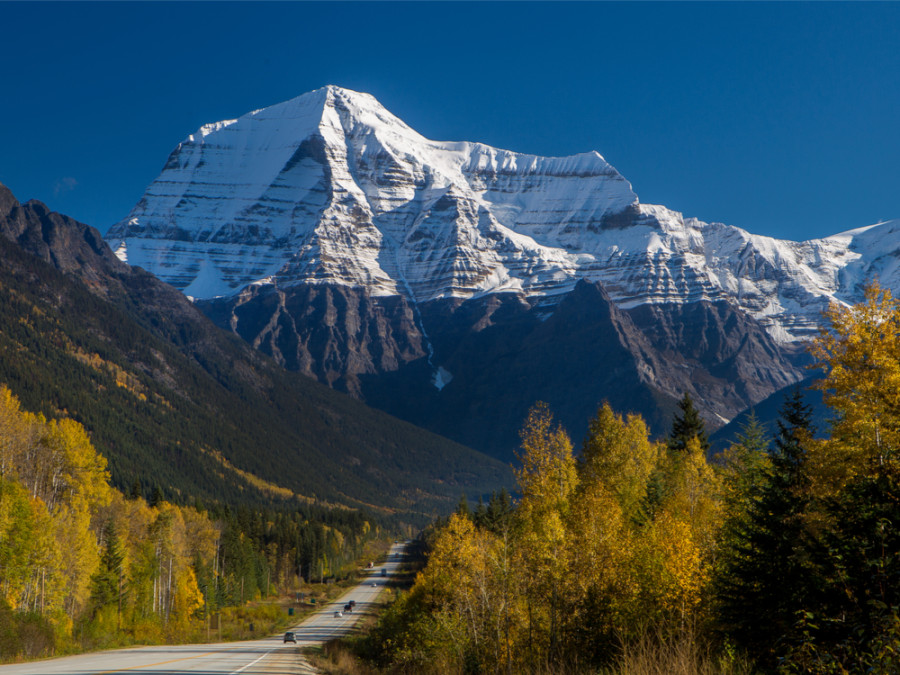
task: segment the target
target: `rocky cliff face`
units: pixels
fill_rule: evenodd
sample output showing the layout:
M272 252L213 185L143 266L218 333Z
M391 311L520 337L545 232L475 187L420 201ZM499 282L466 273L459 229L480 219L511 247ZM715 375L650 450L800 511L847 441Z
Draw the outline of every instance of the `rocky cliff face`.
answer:
M345 392L360 396L359 376L396 371L409 363L426 357L425 344L412 307L402 296L373 297L363 289L320 284L283 287L253 285L236 296L197 303L217 324L234 332L290 370L300 371Z
M230 328L288 368L302 371L402 418L510 461L518 441L517 432L531 404L545 400L577 440L602 400L608 400L617 410L642 413L656 433L666 433L677 400L688 390L713 427L719 425L755 401L798 379L802 375L758 323L723 303L641 307L626 311L617 307L599 282L581 282L569 293L548 303L544 297L507 292L467 299L445 298L412 306L401 296L371 296L364 290L331 285L255 286L237 296L197 302L218 324Z
M605 397L656 421L663 432L671 400L690 390L713 425L803 376L797 365L803 341L817 329L828 303L859 300L861 284L876 274L889 287L900 288L900 220L816 240L798 243L753 235L740 228L688 218L660 206L641 204L627 181L596 152L561 158L536 157L472 143L426 140L367 95L329 86L239 118L204 126L181 143L130 215L106 235L120 259L146 268L194 298L214 318L290 368L304 372L373 404L482 447L501 447L501 440L477 442L489 424L464 425L493 405L485 398L519 386L523 400L547 399L540 384L563 372L595 382L588 392L571 381L557 387L586 396L592 408ZM588 358L592 344L608 355L601 369L569 368L558 359ZM586 310L587 292L578 284L597 289L592 302L609 310ZM633 378L643 389L624 397L623 378ZM556 342L528 352L554 326ZM517 426L524 414L517 403L508 423Z

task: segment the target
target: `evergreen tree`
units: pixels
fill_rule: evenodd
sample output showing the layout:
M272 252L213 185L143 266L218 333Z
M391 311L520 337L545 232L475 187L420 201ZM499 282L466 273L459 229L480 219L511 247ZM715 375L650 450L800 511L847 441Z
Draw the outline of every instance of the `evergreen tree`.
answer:
M481 495L480 494L478 504L472 516L473 521L477 527L484 527L487 519L487 507Z
M900 483L888 474L857 477L838 498L829 500L826 510L829 525L815 546L810 548L814 587L804 600L802 629L789 637L788 662L799 672L838 672L895 673L898 666L896 654L900 651L900 536L896 527L900 497Z
M111 520L106 523L103 532L103 550L98 568L91 579L91 602L95 610L113 604L121 605L121 600L123 577L124 550L114 524Z
M780 641L790 632L803 605L809 582L809 565L804 554L806 538L803 523L808 497L804 492L806 449L812 434L810 408L804 404L799 388L786 396L778 423L778 430L769 453L771 467L759 484L757 495L749 502L746 522L737 527L723 552L724 560L717 585L721 619L726 629L749 653L757 655L764 667L771 666Z
M159 485L155 485L153 489L151 496L147 504L152 507L156 507L164 501L164 496L162 491Z
M684 453L691 438L697 438L704 453L708 452L710 446L705 424L694 405L689 393L685 393L679 404L680 414L676 413L673 420L672 430L668 439L667 444L670 451Z
M764 454L768 452L770 441L767 437L767 431L765 426L760 421L753 408L751 409L746 419L741 425L741 429L735 440L735 446L740 448L742 454L746 455L755 454Z
M762 487L768 479L771 465L768 454L769 445L765 429L752 409L733 445L718 457L722 479L724 518L722 533L723 546L727 549L746 528L749 522L749 514L754 502L759 499Z
M513 501L505 487L497 494L492 494L487 510L488 528L498 534L507 529L508 529L514 509Z
M463 493L462 493L456 509L456 513L462 517L472 520L472 515L471 510L469 506L467 496Z
M480 500L472 521L479 528L488 530L498 535L509 528L511 515L514 509L511 498L504 487L499 493L495 491L491 495L487 504Z

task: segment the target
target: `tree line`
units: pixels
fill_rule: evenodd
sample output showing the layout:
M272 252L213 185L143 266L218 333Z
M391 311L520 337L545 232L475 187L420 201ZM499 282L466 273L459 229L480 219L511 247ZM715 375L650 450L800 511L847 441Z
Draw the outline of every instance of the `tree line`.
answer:
M466 503L428 534L429 558L411 590L395 600L361 648L373 662L391 672L596 672L618 666L634 644L690 642L704 672L889 673L900 671L900 456L900 306L887 290L871 285L861 305L828 310L829 325L811 347L825 375L820 384L833 420L818 438L799 390L787 395L773 437L753 415L731 447L711 459L705 428L688 394L682 400L669 438L653 442L643 418L601 405L576 456L572 442L545 404L535 405L522 428L517 502L496 495L473 512Z
M164 501L157 490L147 502L138 483L127 496L111 486L105 458L97 452L83 426L69 419L49 420L21 409L18 399L4 386L0 386L0 660L134 642L178 641L205 637L207 621L218 610L267 595L294 591L300 583L346 573L378 530L358 511L309 506L280 511L227 506L179 505Z

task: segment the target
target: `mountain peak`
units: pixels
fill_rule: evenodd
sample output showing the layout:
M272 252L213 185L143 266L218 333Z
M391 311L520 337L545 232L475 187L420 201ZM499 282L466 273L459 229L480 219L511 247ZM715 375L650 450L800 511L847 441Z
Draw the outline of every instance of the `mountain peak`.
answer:
M372 94L364 92L360 92L335 85L329 84L322 88L330 99L338 99L346 101L351 101L360 105L375 105L379 107L383 107Z
M629 182L595 150L566 157L542 157L495 148L481 143L433 141L423 137L367 94L329 85L290 100L203 128L175 148L161 174L126 218L109 230L107 238L121 260L144 267L195 298L229 296L253 284L331 284L365 289L374 296L403 296L414 303L440 298L474 298L503 291L550 297L568 293L579 279L602 282L615 303L626 308L649 304L729 301L759 320L779 342L792 342L816 332L822 310L833 300L852 302L863 280L877 274L885 284L900 288L900 268L877 254L876 236L891 229L886 225L809 242L789 242L750 234L736 227L687 218L664 207L640 204Z
M193 297L206 298L236 293L251 283L331 282L368 289L376 295L405 295L415 301L437 297L466 297L496 291L557 292L576 283L570 248L584 247L591 231L600 231L638 201L628 182L595 151L562 158L539 157L469 142L429 141L383 107L373 96L329 85L290 100L201 128L175 148L162 172L127 218L111 228L106 236L121 259L146 268ZM172 247L179 249L179 262L172 264Z
M288 123L292 121L294 126L285 128L285 132L294 133L299 131L298 124L310 127L321 126L334 126L336 120L331 117L336 111L345 118L375 126L391 125L409 128L400 120L389 112L374 96L333 85L328 85L285 101L252 111L234 120L226 120L205 125L200 129L203 136L213 133L232 124L252 120L269 124L274 120L280 120Z

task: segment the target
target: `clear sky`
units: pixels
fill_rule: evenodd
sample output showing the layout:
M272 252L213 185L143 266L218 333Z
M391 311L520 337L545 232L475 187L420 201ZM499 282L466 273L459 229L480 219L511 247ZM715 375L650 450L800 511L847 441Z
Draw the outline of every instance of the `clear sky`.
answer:
M753 232L794 239L818 237L900 216L900 3L462 3L77 3L0 3L0 178L22 201L34 197L103 231L128 213L179 141L205 123L235 117L331 83L369 93L424 136L437 140L466 140L541 155L566 155L596 149L630 181L642 202L662 204L691 216L740 226Z

